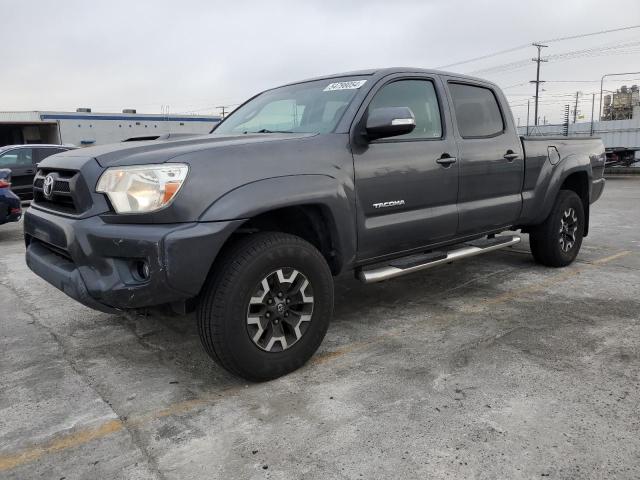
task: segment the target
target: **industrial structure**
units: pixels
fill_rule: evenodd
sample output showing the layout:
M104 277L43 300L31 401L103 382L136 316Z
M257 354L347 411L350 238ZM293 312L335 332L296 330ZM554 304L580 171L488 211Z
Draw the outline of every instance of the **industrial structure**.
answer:
M625 120L640 117L640 94L638 85L632 85L630 88L625 85L615 91L604 96L602 120Z
M87 146L121 142L136 137L147 137L151 139L170 133L206 134L222 119L218 116L150 114L138 114L134 109L127 109L119 113L94 113L88 108L80 108L75 112L45 111L28 111L0 112L0 145L32 143L63 144L71 144L77 146Z

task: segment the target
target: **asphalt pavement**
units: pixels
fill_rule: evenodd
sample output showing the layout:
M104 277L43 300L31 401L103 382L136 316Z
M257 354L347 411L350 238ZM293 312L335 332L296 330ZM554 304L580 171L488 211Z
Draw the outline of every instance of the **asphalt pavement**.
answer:
M640 478L640 176L609 178L603 198L593 206L590 233L575 264L561 270L536 266L528 251L527 235L514 247L368 287L346 276L337 281L335 317L323 344L313 359L299 371L272 382L250 385L218 368L201 349L193 316L175 317L108 315L84 308L30 272L25 265L21 223L0 227L0 479L425 479Z

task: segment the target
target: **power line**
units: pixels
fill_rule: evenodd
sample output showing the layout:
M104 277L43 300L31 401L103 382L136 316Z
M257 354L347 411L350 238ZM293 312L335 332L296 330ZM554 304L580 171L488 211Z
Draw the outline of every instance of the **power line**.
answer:
M458 62L450 64L437 67L435 68L440 69L447 68L477 61L508 53L530 47L530 44L525 44L519 46L495 52L481 56Z
M545 82L550 83L600 83L600 79L596 80L548 80ZM640 80L640 78L636 78L619 79L618 82L631 81Z
M634 54L638 52L637 47L640 47L640 40L623 44L612 44L599 47L563 52L558 54L550 55L546 60L553 61L568 60L573 58L590 57L603 55ZM494 74L521 69L529 65L529 60L520 60L468 72L471 74ZM632 50L625 51L628 47Z
M640 25L633 25L635 26L630 26L611 29L588 33L569 36L555 38L553 39L543 40L539 43L549 43L553 42L569 40L591 36L627 30L633 29L640 28Z
M573 97L575 96L575 92L568 93L566 92L555 92L557 93L546 94L545 97ZM528 93L519 93L517 94L510 94L506 95L509 97L516 96L523 96L527 97L531 95ZM598 92L589 92L585 94L596 93L600 93Z
M547 80L548 83L598 83L601 81L599 80Z
M457 62L437 67L438 69L451 67L465 64L493 57L527 48L532 44L528 43L507 49L501 50L480 56ZM544 40L535 43L548 43L568 40L604 34L640 28L640 25L632 25L634 26L621 27L619 28L586 33L564 37L559 37L554 39Z
M503 87L500 88L503 90L516 87L519 86L527 85L529 83L527 82L521 82L523 83L514 84L509 86Z

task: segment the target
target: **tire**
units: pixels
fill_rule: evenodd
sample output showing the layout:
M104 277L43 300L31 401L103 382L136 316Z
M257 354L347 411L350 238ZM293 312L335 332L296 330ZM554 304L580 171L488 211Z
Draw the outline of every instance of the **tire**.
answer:
M552 267L562 267L571 264L577 256L582 242L585 224L584 208L581 200L575 192L568 190L561 190L559 193L551 212L545 221L530 232L530 246L533 257L538 263Z
M272 232L260 232L240 238L223 251L203 290L196 312L200 338L207 353L220 365L232 373L251 381L263 381L277 378L301 367L315 352L326 334L333 311L333 278L325 259L315 247L301 238L288 234Z

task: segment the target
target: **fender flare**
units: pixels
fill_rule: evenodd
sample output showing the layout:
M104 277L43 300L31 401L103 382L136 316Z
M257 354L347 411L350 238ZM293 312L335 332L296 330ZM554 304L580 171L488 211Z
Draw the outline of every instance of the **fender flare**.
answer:
M286 207L313 205L320 206L331 218L331 236L341 259L341 265L349 265L353 263L356 254L355 199L335 177L319 174L302 174L267 178L245 184L227 192L212 203L198 219L203 222L237 220L242 219L246 220L267 212Z
M562 160L552 171L549 179L546 183L547 187L538 200L540 207L539 213L535 217L530 223L534 225L541 223L547 218L551 211L562 185L569 176L575 173L586 173L587 179L587 190L588 194L585 204L585 215L588 224L588 209L592 186L591 182L593 175L591 165L589 158L579 155L569 155Z

